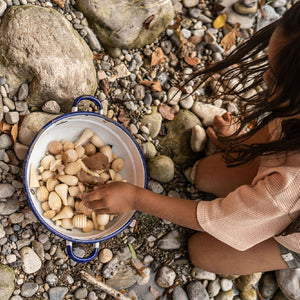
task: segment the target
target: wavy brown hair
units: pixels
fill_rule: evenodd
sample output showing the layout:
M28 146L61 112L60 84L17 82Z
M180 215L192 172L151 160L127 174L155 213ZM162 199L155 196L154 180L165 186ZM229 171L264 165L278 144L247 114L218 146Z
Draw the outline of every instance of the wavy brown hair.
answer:
M231 96L241 104L240 111L236 117L240 128L232 135L227 137L216 134L220 142L227 145L224 155L225 160L228 166L236 166L250 161L257 157L279 153L286 154L300 150L300 119L296 117L300 112L300 0L290 8L280 19L257 32L223 60L195 73L190 80L200 77L202 82L216 73L221 74L217 85L223 89L211 97L224 98ZM280 45L280 50L275 59L275 66L271 66L275 80L272 86L267 87L263 80L263 73L269 68L268 57L266 52L271 36L278 27L285 38L286 42ZM272 120L277 118L286 118L282 123L282 132L279 140L265 143L257 143L248 145L243 143ZM286 235L296 232L300 232L300 216L279 234ZM247 93L259 86L261 87L258 92L247 98ZM253 126L245 133L241 132L249 123ZM267 100L272 96L272 101Z
M250 161L259 156L268 155L281 152L300 151L300 120L292 117L300 113L300 40L300 1L295 4L277 21L265 27L256 33L223 60L205 69L194 73L191 79L202 77L202 82L209 78L212 74L221 73L218 86L223 86L222 92L211 97L219 98L234 97L240 104L240 111L236 116L240 126L238 130L232 136L226 137L217 134L219 141L227 145L224 157L228 166L236 166ZM272 70L275 76L275 81L272 86L267 88L263 80L263 73L269 68L268 55L265 53L272 35L276 28L280 28L287 41L277 55L275 65ZM277 141L247 145L242 143L275 118L287 118L291 119L282 122L282 137ZM255 94L248 98L249 92L258 86L263 87ZM252 129L243 134L239 134L250 123ZM288 99L290 104L283 105ZM267 100L272 96L272 101Z

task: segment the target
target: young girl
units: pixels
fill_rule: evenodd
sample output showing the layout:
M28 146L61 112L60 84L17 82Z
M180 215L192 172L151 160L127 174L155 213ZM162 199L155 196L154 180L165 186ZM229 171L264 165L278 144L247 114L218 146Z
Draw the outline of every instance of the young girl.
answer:
M193 168L194 182L199 190L213 193L219 197L211 201L203 201L197 202L185 199L172 198L123 182L113 182L82 196L86 205L98 213L121 214L130 210L138 210L198 231L189 239L189 254L193 264L207 270L221 274L248 274L279 269L300 267L300 199L300 86L300 2L298 2L279 20L262 29L224 60L194 75L207 78L215 72L222 73L220 81L225 82L238 76L244 88L240 91L238 84L227 90L225 94L235 95L243 105L240 115L233 118L229 113L216 117L211 127L207 129L208 137L224 151L208 156L198 161ZM264 81L268 87L249 98L245 94L254 87L261 85ZM268 47L268 56L262 56L257 54ZM251 130L244 132L245 126L251 123Z

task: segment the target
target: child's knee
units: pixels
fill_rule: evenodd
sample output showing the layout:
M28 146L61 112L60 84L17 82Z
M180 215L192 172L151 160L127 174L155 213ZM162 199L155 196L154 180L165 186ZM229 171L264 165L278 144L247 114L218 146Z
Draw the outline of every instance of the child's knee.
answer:
M201 268L203 267L203 262L205 265L205 260L206 258L204 249L200 246L205 242L205 233L199 232L195 234L188 240L188 246L189 256L191 261L194 266L197 266Z

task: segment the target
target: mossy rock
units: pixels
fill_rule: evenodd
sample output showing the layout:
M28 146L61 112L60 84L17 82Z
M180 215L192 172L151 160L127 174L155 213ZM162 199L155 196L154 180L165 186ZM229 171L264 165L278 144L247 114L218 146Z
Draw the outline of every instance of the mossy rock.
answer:
M12 294L14 290L14 284L15 274L13 270L9 267L5 265L0 265L0 299L4 300L8 300Z
M189 166L199 158L201 154L193 152L191 148L191 136L192 128L196 125L202 126L200 121L198 117L194 114L188 110L180 110L178 114L176 115L174 120L170 121L164 121L164 124L167 130L167 135L162 137L158 137L160 143L161 149L161 154L168 156L179 166L184 168Z

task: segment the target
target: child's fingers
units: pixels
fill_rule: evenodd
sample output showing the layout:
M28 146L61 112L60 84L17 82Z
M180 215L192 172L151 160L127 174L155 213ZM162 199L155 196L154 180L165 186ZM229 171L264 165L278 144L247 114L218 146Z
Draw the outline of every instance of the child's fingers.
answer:
M206 132L210 140L214 142L217 142L217 137L215 131L212 127L208 127L206 130Z
M87 207L95 211L96 210L105 209L105 207L103 207L102 201L86 201L85 200L84 205Z
M91 201L100 200L101 198L101 192L100 194L99 190L97 190L87 193L83 194L82 196L82 200L87 201Z
M231 113L229 112L227 112L223 114L222 117L225 121L230 121L232 117Z

